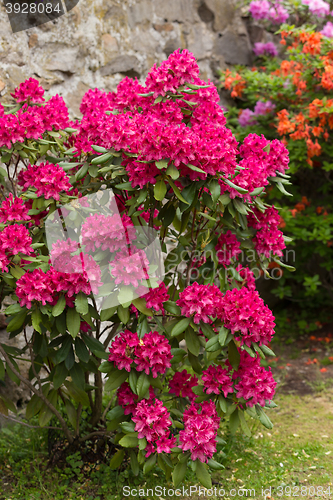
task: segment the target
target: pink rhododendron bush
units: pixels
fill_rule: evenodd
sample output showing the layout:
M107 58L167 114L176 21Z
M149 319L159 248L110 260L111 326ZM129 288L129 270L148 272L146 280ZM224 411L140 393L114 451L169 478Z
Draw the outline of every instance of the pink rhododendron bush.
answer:
M0 259L2 300L9 296L13 301L7 309L9 337L21 336L23 349L0 345L0 378L6 373L15 382L27 385L33 395L26 409L26 419L38 416L40 426L48 426L52 418L57 418L67 444L81 443L95 435L104 437L114 451L111 468L130 466L134 474L149 472L156 464L178 486L190 465L205 487L211 486L210 471L221 469L221 422L227 421L233 434L239 427L250 436L249 421L256 418L269 429L272 425L265 411L275 406L273 399L276 384L270 370L261 366L261 359L273 354L268 346L274 334L274 317L257 292L254 279L265 272L271 260L280 263L285 245L277 209L266 204L261 197L271 182L285 182L289 159L285 146L278 140L269 141L252 133L239 145L227 127L215 85L200 80L198 66L191 52L179 50L148 73L145 87L127 77L119 83L116 93L89 89L81 103L82 120L72 123L62 97L47 98L36 80L28 79L13 93L16 105L0 107L0 133L2 200L0 211ZM18 360L31 360L28 375L20 372ZM0 411L16 410L11 401L0 399ZM152 248L161 254L152 258L147 249ZM80 417L83 411L88 417L88 423Z

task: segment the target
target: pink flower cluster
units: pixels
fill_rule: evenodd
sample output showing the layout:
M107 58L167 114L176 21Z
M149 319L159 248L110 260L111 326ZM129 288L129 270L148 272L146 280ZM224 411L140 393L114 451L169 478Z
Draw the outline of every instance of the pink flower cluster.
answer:
M194 57L187 49L179 49L170 55L167 61L163 61L161 65L157 68L156 63L149 72L146 81L146 86L148 91L154 91L154 99L160 95L164 96L166 92L176 93L178 88L186 83L192 83L199 75L198 66Z
M44 89L40 86L38 80L33 78L29 78L24 82L20 83L19 87L15 89L15 93L11 94L18 102L23 102L29 100L30 103L41 103L45 100L43 97L44 93Z
M222 194L226 191L230 193L230 198L241 197L248 201L252 201L250 193L256 188L265 186L269 184L268 177L275 176L277 170L283 173L288 167L289 158L288 151L284 145L279 140L268 141L263 135L259 136L256 134L251 133L244 139L243 143L240 147L240 152L243 158L239 163L242 168L237 176L232 180L234 184L248 190L248 192L242 195L233 188L225 184L223 180L219 180ZM269 152L263 150L269 145Z
M57 95L52 97L49 101L40 105L30 104L41 98L44 102L39 89L44 90L38 87L34 90L29 81L21 83L19 88L14 91L18 98L25 102L28 98L29 104L26 101L16 115L11 114L5 115L0 109L0 147L4 146L11 148L14 143L18 142L23 143L25 139L36 139L41 138L46 131L59 130L70 126L68 110L62 98Z
M52 198L59 201L59 194L63 191L68 192L72 187L66 174L63 169L56 164L56 165L47 162L36 165L28 165L27 170L22 170L18 176L18 182L22 187L24 192L31 187L35 187L37 196L42 196L46 199Z
M172 424L168 410L163 406L163 402L157 399L147 401L143 399L137 404L132 421L136 424L135 429L138 433L138 439L146 438L147 442L146 451L146 457L148 457L155 452L160 453L164 452L169 454L171 450L176 444L176 437L170 437L170 430L169 428Z
M253 112L248 108L244 109L239 116L238 120L240 125L243 127L256 124L258 123L255 119L256 116L263 115L267 114L274 110L276 106L270 101L262 102L264 101L257 101Z
M329 38L333 38L333 23L329 21L325 24L325 25L321 31L321 33L325 36Z
M269 403L273 398L275 391L276 383L271 372L271 367L268 371L264 367L260 366L260 359L258 355L253 359L246 351L240 350L240 362L238 370L233 373L232 377L235 381L235 390L237 398L245 398L247 407L251 407L257 404L264 406L267 400Z
M274 43L272 42L263 43L261 42L256 42L254 45L253 51L256 56L259 57L263 55L268 55L273 57L277 57L278 55L278 51Z
M174 394L178 397L182 397L184 398L188 397L191 402L197 398L196 394L192 391L192 387L198 386L198 378L194 375L189 374L185 369L175 373L173 377L169 382L169 389L170 387L169 393Z
M184 420L185 429L179 432L179 445L183 451L191 450L191 458L194 462L197 458L202 462L207 462L213 456L216 451L216 440L217 432L219 427L220 419L217 414L215 404L211 401L205 401L200 404L192 404L189 409L184 412L183 420Z
M170 297L168 293L168 290L163 281L157 288L152 289L142 297L146 298L145 299L147 308L154 308L156 312L157 311L161 311L164 315L164 310L163 303L167 301Z
M19 298L21 307L26 306L29 310L33 301L41 302L44 306L47 302L53 305L57 302L60 293L64 293L66 298L66 302L69 307L74 307L72 297L80 292L89 295L92 291L97 294L98 288L102 283L100 281L100 269L90 256L85 256L81 255L73 256L69 262L64 261L63 272L58 271L52 267L46 272L37 268L32 271L28 271L20 278L16 281L16 294Z
M82 238L82 243L85 247L86 252L98 250L98 248L112 252L123 250L132 242L136 234L135 229L131 220L127 215L120 216L119 214L109 215L99 214L97 213L86 218L82 226L81 232Z
M3 223L14 221L27 221L31 219L28 213L29 209L21 198L17 197L14 198L11 192L6 199L2 203L0 210L0 222Z
M118 402L120 406L122 406L125 415L127 415L135 412L136 406L138 401L138 397L131 389L128 383L129 382L123 382L117 391Z
M240 289L235 288L227 291L223 297L219 302L219 318L223 321L226 328L230 329L236 340L241 342L241 345L251 346L251 342L262 344L266 344L271 341L275 328L274 317L271 311L264 303L257 291L243 287Z
M258 230L253 240L255 245L255 248L258 254L262 254L269 258L272 255L282 256L283 254L282 250L285 248L285 245L282 232L277 228L281 220L277 210L273 206L266 209L264 213L256 209L253 210L253 214L248 215L248 225Z
M167 339L162 335L155 331L147 333L140 340L137 333L133 333L128 330L126 330L114 339L109 349L110 353L109 357L109 361L114 363L120 369L124 369L129 372L134 361L135 369L139 371L144 371L147 375L151 372L155 379L159 373L164 373L171 365L170 361L172 358L170 345Z
M249 11L253 18L256 20L266 19L270 21L274 24L280 24L284 22L288 19L289 15L288 11L281 5L278 1L273 5L266 0L255 0L250 3Z
M237 260L239 254L242 252L240 248L240 243L237 239L236 235L234 235L229 229L225 234L221 234L218 239L218 242L215 248L217 257L219 263L226 267L231 264L233 259Z
M32 239L27 228L25 226L16 224L5 227L0 233L0 270L8 272L8 266L10 262L10 258L20 253L26 255L30 255L33 253L33 249L31 247Z
M329 3L324 1L325 0L302 0L303 4L308 6L311 13L319 17L324 17L330 14L330 5Z
M149 279L149 262L144 251L140 250L133 254L129 254L125 251L117 253L114 259L109 264L110 275L115 279L115 284L123 284L126 286L131 285L135 287L139 287L139 282Z
M197 324L201 321L205 323L212 323L212 318L217 317L219 299L222 299L222 293L216 285L199 285L196 281L193 284L185 288L185 290L179 294L179 298L175 303L181 307L181 314L187 317L194 315L193 321Z
M233 384L231 379L229 375L229 371L223 368L219 365L210 365L208 369L204 371L203 370L202 381L204 385L204 390L207 394L211 394L211 393L219 395L223 392L224 396L227 397L228 393L233 393Z
M236 268L236 270L243 279L243 286L245 286L250 290L255 290L256 288L255 283L255 279L253 271L247 267L243 268L241 264L239 264Z

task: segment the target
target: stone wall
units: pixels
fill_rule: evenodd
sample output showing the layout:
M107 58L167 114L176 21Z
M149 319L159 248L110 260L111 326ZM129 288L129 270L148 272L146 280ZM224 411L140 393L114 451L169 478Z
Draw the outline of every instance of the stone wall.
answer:
M155 62L159 63L178 47L190 49L197 59L204 79L214 79L218 68L224 69L231 64L251 64L253 38L263 35L248 27L240 9L236 7L237 0L80 0L77 6L65 16L35 28L13 34L2 1L0 5L0 93L6 100L15 87L26 78L32 76L39 79L44 87L52 94L58 93L64 97L74 115L79 116L79 106L82 95L90 88L99 87L108 91L115 90L117 83L126 75L144 80L148 70Z

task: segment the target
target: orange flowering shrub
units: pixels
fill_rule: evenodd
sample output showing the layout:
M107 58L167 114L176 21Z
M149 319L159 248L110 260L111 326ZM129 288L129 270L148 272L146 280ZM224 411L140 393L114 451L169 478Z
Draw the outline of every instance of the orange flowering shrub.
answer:
M291 265L295 265L297 272L293 274L286 270L280 280L277 293L280 298L293 300L306 309L315 308L314 315L327 306L332 311L333 289L333 117L333 40L311 28L299 28L283 25L279 32L281 36L280 44L285 47L282 61L279 57L258 57L252 68L237 68L237 73L230 71L221 77L221 87L229 90L235 99L235 107L228 110L228 123L239 141L252 132L273 139L278 138L287 146L290 158L292 185L289 193L276 187L266 192L269 202L283 207L281 223L285 233L293 239L288 248L293 251Z

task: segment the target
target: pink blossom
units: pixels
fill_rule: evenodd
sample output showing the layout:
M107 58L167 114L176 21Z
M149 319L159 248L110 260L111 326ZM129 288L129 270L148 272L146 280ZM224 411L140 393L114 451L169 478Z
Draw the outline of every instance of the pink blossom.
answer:
M118 284L131 285L135 287L138 287L141 281L149 278L148 272L149 268L149 262L143 250L140 250L132 255L128 255L124 252L119 252L116 256L113 261L109 263L110 274L115 279L115 283Z
M184 397L182 398L188 397L191 402L198 396L192 391L192 387L197 386L198 384L198 378L194 375L189 374L185 369L175 373L173 377L169 382L169 386L170 388L169 393L174 394L178 397Z
M239 123L241 127L245 127L250 125L254 125L258 123L257 122L254 117L255 117L255 115L253 111L252 111L248 108L244 109L244 111L243 109L238 118Z
M135 349L139 344L139 339L137 333L133 333L126 329L125 331L115 337L109 349L110 355L107 361L114 362L118 369L124 369L129 372L130 372L132 364L136 355L135 353Z
M251 346L251 342L257 342L261 345L270 342L274 333L275 322L272 313L260 297L258 292L244 287L240 289L235 288L226 292L223 298L219 303L220 308L219 313L220 319L224 322L224 326L232 331L230 332L235 335L235 340L240 341L242 345Z
M186 83L193 83L193 80L199 76L199 68L193 54L186 49L179 49L170 55L167 61L163 61L161 65L157 68L156 63L149 72L146 81L146 85L148 92L153 90L154 94L154 99L160 95L164 96L167 91L174 93L176 93L178 88Z
M144 370L147 375L151 372L154 378L158 377L158 373L164 374L167 369L171 366L170 360L172 359L171 351L171 347L165 336L160 334L156 331L151 331L153 332L146 333L140 341L135 350L136 357L135 362L137 364L136 368L139 372Z
M25 306L30 309L33 301L35 300L45 305L47 302L52 303L54 299L52 294L53 290L48 274L37 268L32 271L28 271L20 278L16 281L16 294L19 299L21 307Z
M27 100L31 103L41 103L45 100L43 97L44 93L44 89L40 86L38 80L33 78L29 78L23 82L17 87L12 95L18 102L22 102Z
M138 433L138 439L146 438L148 445L146 448L146 457L155 452L160 453L162 452L169 453L176 443L176 437L170 437L170 430L169 428L172 424L169 413L163 405L163 402L157 399L148 401L143 399L136 405L135 415L133 415L132 420L135 424L135 429Z
M321 31L321 33L325 36L329 38L333 38L333 26L332 22L328 21L325 25Z
M198 324L201 320L205 323L212 323L212 319L209 317L215 318L217 314L218 302L222 295L222 293L216 285L199 285L196 281L193 284L185 288L185 290L179 294L179 298L175 303L181 307L181 314L187 317L194 315L193 321Z
M237 260L238 255L242 252L240 248L240 243L237 239L236 235L234 235L229 229L225 234L221 234L218 239L218 242L215 248L218 261L221 264L225 267L231 264L233 259Z
M117 391L118 402L120 406L122 406L125 415L127 415L135 412L136 407L138 400L138 396L134 393L132 391L128 383L124 382L120 386Z
M264 102L259 100L256 104L254 109L254 113L256 116L260 115L264 115L269 113L274 110L276 106L270 101L269 100Z
M52 198L59 201L59 193L63 191L68 192L68 190L72 188L68 177L62 168L57 164L55 165L47 162L36 165L31 165L29 164L26 171L21 171L18 176L18 183L23 187L23 191L25 191L30 187L35 187L37 196L43 196L47 199Z
M163 303L170 299L167 288L162 281L161 284L156 288L152 289L147 293L143 297L146 301L147 308L153 308L157 311L161 311L164 315L164 310Z
M236 270L243 279L243 286L245 286L250 290L255 290L256 288L255 283L255 279L253 271L247 267L243 268L241 264L239 264L236 268Z
M256 42L254 45L253 51L257 57L264 55L270 55L274 57L278 57L278 51L274 43L272 42L263 43L261 42Z
M85 247L85 252L94 251L99 248L113 252L124 249L132 242L135 237L136 232L131 219L126 215L120 216L119 214L107 215L95 213L86 218L82 226L81 232L82 238L82 243Z
M8 272L8 265L10 261L10 258L20 253L27 255L33 254L33 249L31 248L32 240L28 230L25 226L16 224L5 227L0 233L0 268L4 271Z
M204 387L204 391L208 394L219 394L223 393L226 398L228 394L233 392L233 384L229 374L228 370L224 369L219 365L210 365L207 370L203 371L202 380Z
M216 451L217 435L220 419L217 415L216 408L212 401L206 401L200 404L196 404L192 403L191 407L185 411L183 416L185 428L179 432L179 445L183 451L191 450L191 458L194 462L197 458L202 462L206 462L213 456Z
M330 7L329 3L328 3L323 0L302 0L303 4L308 6L311 13L319 17L324 17L328 15L330 11Z
M289 17L289 13L281 4L277 3L269 9L268 19L274 24L279 24L284 23Z
M30 216L28 214L28 209L24 202L21 198L17 197L14 198L12 193L9 193L8 197L3 201L0 210L0 222L5 223L8 221L25 221L30 220Z
M264 406L266 401L271 402L275 392L276 383L273 378L270 367L267 371L264 367L260 367L260 359L258 355L253 359L246 351L240 350L240 362L238 370L233 373L233 377L236 381L235 388L237 398L245 398L247 407L251 407L257 404Z
M255 20L266 19L267 19L269 15L270 3L266 0L255 0L250 3L249 10L250 13Z

